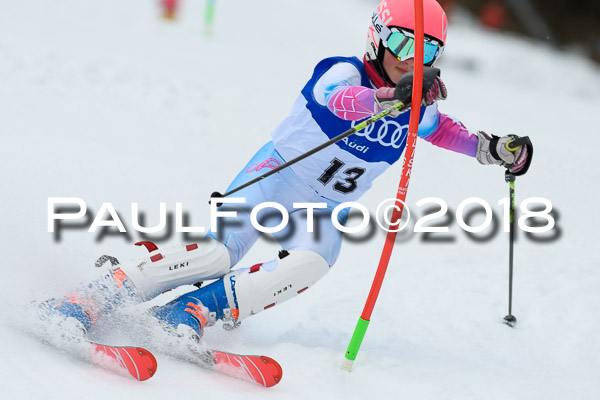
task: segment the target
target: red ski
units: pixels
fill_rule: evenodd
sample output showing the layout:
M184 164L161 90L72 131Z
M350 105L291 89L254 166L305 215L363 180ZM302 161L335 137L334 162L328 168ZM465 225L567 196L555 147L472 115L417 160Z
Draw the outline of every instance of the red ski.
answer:
M140 347L129 347L111 346L90 342L92 349L92 361L107 368L116 367L121 370L126 371L135 379L139 381L144 381L152 377L156 373L157 367L157 362L152 353L147 350Z
M265 387L272 387L280 382L283 373L280 364L271 358L266 356L240 355L223 352L215 350L207 350L212 359L206 366L218 372L226 374L246 381L253 382Z
M283 373L280 364L272 358L261 355L242 355L211 349L196 335L191 333L187 335L183 333L178 333L173 330L166 330L167 335L155 336L149 333L146 337L151 341L147 344L159 349L165 354L215 372L233 377L265 387L271 387L276 385L281 381Z

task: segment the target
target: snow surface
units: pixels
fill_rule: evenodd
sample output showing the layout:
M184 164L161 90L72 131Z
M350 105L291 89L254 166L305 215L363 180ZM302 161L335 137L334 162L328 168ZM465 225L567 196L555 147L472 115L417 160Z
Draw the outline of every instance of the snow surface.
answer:
M451 242L425 243L421 234L399 237L372 321L352 373L340 371L343 355L365 301L386 235L378 228L368 240L345 242L338 262L326 278L298 298L244 321L240 329L229 333L217 327L207 330L206 343L229 351L270 355L281 363L285 371L281 384L269 390L208 372L158 352L159 369L154 379L141 383L116 375L51 348L16 328L29 318L21 312L29 301L63 293L95 273L93 263L100 255L111 254L123 260L138 257L145 252L131 244L142 237L132 229L130 204L137 201L152 225L158 221L158 203L165 202L172 213L176 202L183 203L193 225L209 226L207 200L211 191L223 189L286 114L317 61L331 55L361 55L374 0L218 1L212 35L207 38L203 24L204 1L185 0L180 20L172 24L158 18L157 1L0 0L0 169L2 189L0 237L2 260L0 341L2 358L0 369L2 398L89 399L240 398L283 399L327 398L484 399L597 399L600 395L600 285L597 202L600 94L600 70L577 54L559 53L546 45L484 30L459 14L452 22L441 68L451 96L439 108L461 119L471 130L484 129L491 133L531 135L536 149L531 172L516 181L517 202L530 197L546 197L559 212L560 237L548 243L535 242L520 232L515 250L514 313L520 322L513 330L500 322L507 311L507 235L500 232L484 243L470 241L454 220L450 225ZM482 197L501 215L497 202L508 194L501 168L480 166L472 159L419 142L407 201L417 216L423 214L414 203L431 195L445 200L453 211L467 197ZM99 237L83 229L63 231L60 242L46 229L48 197L81 197L95 216L103 202L111 202L121 215L130 234ZM373 212L381 200L395 195L401 168L399 164L391 168L360 201ZM273 258L278 247L262 239L242 263L246 266ZM185 241L181 234L173 234L161 246ZM117 337L133 328L124 323L112 333Z

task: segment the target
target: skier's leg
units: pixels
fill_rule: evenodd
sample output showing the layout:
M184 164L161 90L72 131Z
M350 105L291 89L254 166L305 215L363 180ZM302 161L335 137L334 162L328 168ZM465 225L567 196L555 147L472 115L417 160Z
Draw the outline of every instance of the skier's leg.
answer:
M176 246L164 249L153 249L148 256L118 265L102 267L99 276L90 282L80 285L76 290L61 298L48 300L42 304L42 311L50 317L78 322L83 330L88 331L99 315L117 308L147 300L167 290L181 285L192 284L208 279L214 279L222 276L230 270L229 254L224 245L210 238L196 244Z
M137 302L147 300L169 289L186 284L192 284L208 279L214 279L225 275L249 249L255 242L260 234L251 226L249 207L264 201L264 193L259 184L240 192L239 195L246 198L246 204L239 207L226 204L218 209L222 211L235 211L239 214L235 221L226 221L217 232L209 232L207 239L197 244L163 249L148 248L150 255L121 265L103 268L99 278L82 286L72 293L62 298L50 300L44 303L43 311L65 319L70 318L78 321L83 328L88 330L98 315L104 311L115 308L125 300L129 302ZM274 149L272 143L268 143L253 156L231 185L236 186L265 172L265 170L283 161Z
M302 209L296 209L290 213L290 219L288 225L281 231L273 234L282 248L288 250L304 251L306 250L315 252L323 257L330 266L334 265L338 257L341 248L342 238L342 232L335 227L332 222L332 211L339 203L321 197L317 197L311 201L315 203L325 203L328 207L320 209L315 209L313 212L312 224L308 219L306 210ZM345 209L337 214L338 223L345 226L348 216L349 209Z
M180 324L192 326L201 334L202 328L213 324L218 319L235 322L269 308L298 295L313 285L326 274L337 258L340 250L342 235L331 223L331 211L336 204L328 204L328 209L315 212L314 225L314 232L308 232L306 216L301 212L297 211L290 214L290 224L276 236L282 247L290 249L281 251L276 259L247 268L235 270L207 286L191 292L175 300L158 311L159 318L173 326ZM344 211L338 215L340 224L345 224L348 212ZM196 315L200 309L202 316Z
M277 259L248 268L234 270L212 284L183 296L158 310L156 314L162 321L174 327L180 324L191 326L201 335L204 324L212 325L218 318L226 321L242 319L290 298L312 285L326 273L337 256L342 235L336 230L324 232L321 240L314 240L314 235L306 230L306 218L300 217L301 213L293 207L294 202L327 201L315 195L315 191L300 181L291 169L286 169L237 193L235 197L244 197L247 205L223 204L218 211L233 211L237 213L235 221L212 235L225 243L229 251L232 266L236 264L258 237L260 233L251 226L250 214L253 207L265 201L275 200L287 210L291 221L281 234L274 236L290 250L280 253ZM265 169L274 168L284 162L270 142L250 161L230 186L228 190L263 174ZM333 228L329 219L335 203L319 214L325 214L322 226Z
M218 207L218 212L236 212L235 218L221 218L216 230L207 233L207 240L195 246L179 246L171 252L162 253L157 251L151 252L152 256L142 265L134 262L120 268L143 294L144 300L154 297L164 291L181 285L192 284L205 280L215 279L223 276L244 256L260 236L260 232L253 227L250 217L252 207L267 200L265 196L270 186L264 183L259 183L238 192L235 196L245 198L245 204L231 204L225 203ZM230 188L240 185L265 173L265 169L273 168L283 162L270 141L255 154L241 171L230 186Z
M156 313L157 317L175 328L180 324L191 326L201 335L204 327L214 324L216 320L220 319L224 321L237 321L272 307L295 296L309 288L327 273L330 267L322 256L312 251L281 251L276 259L247 268L234 270L216 281L204 287L186 294L159 309Z
M241 204L225 203L218 208L219 212L235 212L235 218L220 218L217 232L212 231L207 234L226 245L229 252L232 267L237 264L254 244L261 234L251 223L251 212L254 207L264 202L275 201L291 212L294 202L306 201L315 195L314 190L301 183L293 171L288 168L231 195L232 198L244 198L245 202ZM238 187L260 176L286 162L273 147L273 143L269 142L261 148L243 168L226 190L226 192ZM268 212L261 213L261 217L268 217Z

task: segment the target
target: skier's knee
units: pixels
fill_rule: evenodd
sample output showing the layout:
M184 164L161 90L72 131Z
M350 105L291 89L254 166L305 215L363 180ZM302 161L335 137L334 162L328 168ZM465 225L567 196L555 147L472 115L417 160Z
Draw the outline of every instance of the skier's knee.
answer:
M329 266L323 257L312 251L281 251L277 259L241 270L233 271L224 277L225 283L225 291L239 313L238 318L242 319L274 306L295 296L312 286L328 272Z

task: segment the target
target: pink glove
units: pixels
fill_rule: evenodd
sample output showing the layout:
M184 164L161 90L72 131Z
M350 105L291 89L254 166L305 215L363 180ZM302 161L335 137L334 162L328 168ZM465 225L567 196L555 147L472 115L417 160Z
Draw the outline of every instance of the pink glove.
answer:
M403 85L402 90L408 98L404 99L399 99L397 96L398 88L393 88L383 87L376 90L375 99L378 105L382 110L390 108L394 105L401 101L405 102L405 107L399 110L394 109L388 114L392 117L396 117L410 108L410 98L408 90L412 87L411 77L407 76L402 80L405 82L399 82L398 85ZM447 90L444 83L439 76L435 76L429 90L423 92L422 97L422 105L428 106L439 100L443 100L447 98Z
M447 97L447 90L444 83L438 75L434 81L429 90L423 93L422 104L426 106L432 105L435 102L439 100L445 100Z

